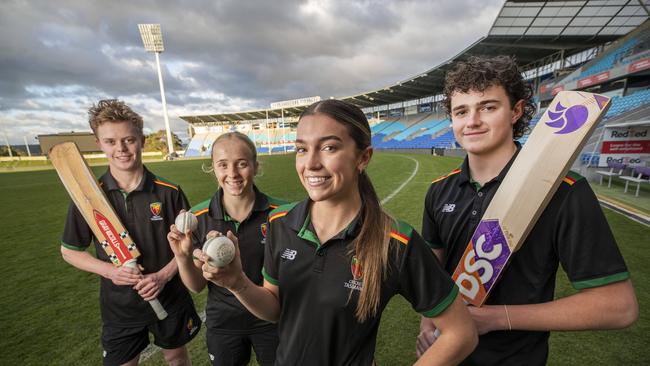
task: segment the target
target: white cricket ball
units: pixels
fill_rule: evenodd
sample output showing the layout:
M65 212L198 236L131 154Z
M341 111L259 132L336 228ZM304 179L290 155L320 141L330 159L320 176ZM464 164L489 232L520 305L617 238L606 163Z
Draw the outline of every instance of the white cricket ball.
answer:
M188 230L191 231L195 231L198 225L198 221L196 217L190 212L181 212L176 218L175 221L176 228L182 233L184 233Z
M202 251L210 257L207 263L215 267L223 267L229 264L233 259L235 255L235 247L233 242L225 236L219 236L208 239L203 246Z

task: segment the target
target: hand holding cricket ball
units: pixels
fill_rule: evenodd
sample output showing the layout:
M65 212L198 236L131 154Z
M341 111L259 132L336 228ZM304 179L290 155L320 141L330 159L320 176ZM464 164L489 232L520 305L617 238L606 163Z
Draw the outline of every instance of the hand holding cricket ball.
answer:
M184 210L181 211L175 220L175 224L171 226L167 237L170 247L176 258L190 258L192 255L193 247L192 242L191 233L197 229L198 225L198 220L192 213Z
M235 255L235 247L233 241L225 236L216 236L208 239L204 244L202 251L209 257L206 263L214 267L223 267L231 263Z
M192 232L196 230L198 226L198 221L196 217L191 212L185 211L181 211L181 213L176 217L175 222L176 227L181 233L185 234L189 232Z
M201 251L196 248L194 255L197 259L203 262L202 269L204 277L208 280L219 286L226 288L234 292L238 285L244 280L246 276L243 271L239 257L239 251L237 245L237 239L232 232L228 231L227 236L215 231L212 231L207 235L207 239Z

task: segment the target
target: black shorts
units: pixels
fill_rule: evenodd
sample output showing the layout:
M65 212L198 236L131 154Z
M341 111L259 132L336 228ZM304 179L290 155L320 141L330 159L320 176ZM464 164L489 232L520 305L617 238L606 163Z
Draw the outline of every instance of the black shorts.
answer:
M212 365L237 366L245 366L249 364L251 353L251 346L255 352L257 361L260 366L269 366L274 365L276 356L276 351L278 344L278 337L277 328L273 327L271 329L257 333L249 334L220 334L208 328L206 338L210 361Z
M135 358L149 345L149 331L154 337L154 344L164 349L174 349L185 345L199 333L201 321L193 306L188 306L187 308L149 325L134 327L120 327L104 325L102 329L103 365L121 365Z

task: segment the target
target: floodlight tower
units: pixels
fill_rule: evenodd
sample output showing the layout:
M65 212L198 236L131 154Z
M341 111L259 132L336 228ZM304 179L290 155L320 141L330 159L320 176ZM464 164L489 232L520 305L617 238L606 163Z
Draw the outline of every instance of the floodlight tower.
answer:
M159 58L159 54L164 51L163 41L160 24L138 24L138 26L142 39L146 51L151 52L155 54L162 104L165 124L166 134L169 156L171 157L174 152L173 142L170 129L163 83Z

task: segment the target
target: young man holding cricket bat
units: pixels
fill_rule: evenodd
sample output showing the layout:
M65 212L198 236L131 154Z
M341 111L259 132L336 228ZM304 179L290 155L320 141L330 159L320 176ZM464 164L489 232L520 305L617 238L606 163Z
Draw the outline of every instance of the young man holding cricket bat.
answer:
M480 333L479 346L462 364L473 365L543 365L547 362L549 331L628 328L636 319L638 312L636 299L627 269L610 229L596 198L585 178L569 171L519 250L513 253L501 276L491 289L491 293L482 307L469 306L469 310ZM454 273L483 215L522 147L513 140L522 136L535 112L530 86L525 83L513 59L507 57L475 58L459 63L445 78L446 105L456 140L468 153L462 165L448 174L433 181L427 193L423 218L423 237L431 246L448 273ZM554 301L555 280L559 263L578 293ZM435 326L428 318L422 318L421 330L416 347L419 356L435 341ZM529 163L537 166L555 163L541 158ZM523 203L538 192L528 191L526 196L514 198ZM490 269L483 269L479 275L489 275ZM479 266L477 260L469 266Z
M196 312L191 297L179 278L177 265L166 238L170 226L181 209L189 209L189 204L180 187L155 175L145 168L142 162L142 153L144 142L142 118L123 102L116 100L103 100L89 110L89 123L96 137L97 145L107 155L109 170L99 179L102 189L128 232L136 243L141 255L138 259L139 270L125 266L115 267L93 234L75 204L70 205L61 244L61 253L66 261L77 268L101 276L100 303L102 318L103 365L137 365L141 353L149 343L149 333L153 334L155 344L161 347L166 361L171 365L191 365L185 344L198 334L201 321ZM147 302L157 298L169 315L160 321ZM97 258L90 255L86 250L92 240L95 244Z

